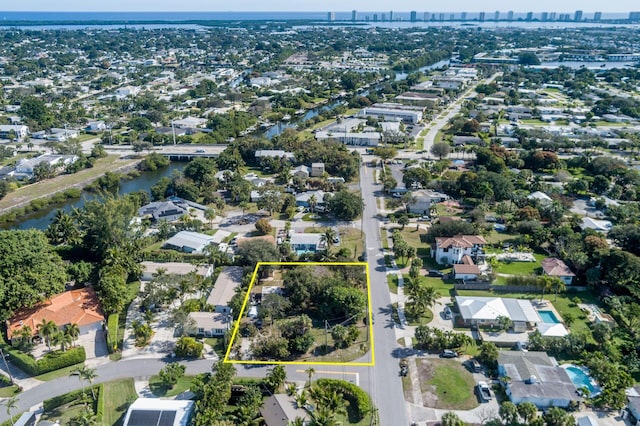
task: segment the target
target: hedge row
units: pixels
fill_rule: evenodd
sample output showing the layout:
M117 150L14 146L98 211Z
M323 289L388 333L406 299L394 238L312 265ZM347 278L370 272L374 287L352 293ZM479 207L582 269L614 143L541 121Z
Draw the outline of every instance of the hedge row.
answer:
M42 359L36 361L32 355L26 354L16 349L8 347L6 349L11 357L11 361L21 370L31 375L35 376L66 367L80 363L83 363L86 359L86 353L84 347L80 346L66 351L55 351L47 353Z
M359 417L357 421L362 420L365 416L371 412L371 400L368 394L356 385L345 381L336 379L320 378L314 383L318 386L327 390L342 393L344 398L349 402L349 406L354 409Z
M65 404L76 401L80 401L83 396L83 390L78 390L54 397L50 399L43 401L43 407L44 411L50 411ZM96 404L98 408L94 410L96 414L100 407L102 399L102 408L104 411L104 399L103 384L98 385L94 385L93 390L97 396L97 400ZM92 401L91 387L86 387L84 393L86 398ZM100 415L98 421L102 420Z
M114 353L117 349L117 335L119 320L119 313L109 315L107 323L107 341L108 349L110 353Z

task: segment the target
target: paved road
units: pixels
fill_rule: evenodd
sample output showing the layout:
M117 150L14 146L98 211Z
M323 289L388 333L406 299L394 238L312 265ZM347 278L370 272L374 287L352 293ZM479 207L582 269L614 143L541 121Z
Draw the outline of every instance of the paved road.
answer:
M363 388L370 392L378 408L381 425L404 425L408 424L402 385L399 375L397 344L395 330L390 315L391 301L387 283L386 270L380 236L380 223L377 217L377 208L375 193L380 187L373 183L373 169L368 166L371 159L366 157L361 170L360 178L362 194L365 205L363 217L363 229L366 235L367 254L370 272L371 294L372 309L376 319L374 326L375 363L371 377L371 390Z

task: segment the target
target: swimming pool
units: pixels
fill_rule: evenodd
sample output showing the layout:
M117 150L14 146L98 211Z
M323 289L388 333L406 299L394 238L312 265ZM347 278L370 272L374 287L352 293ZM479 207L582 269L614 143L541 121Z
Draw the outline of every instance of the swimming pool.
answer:
M545 324L546 323L551 323L558 324L562 322L556 317L554 311L542 310L537 312L538 313Z
M583 368L573 365L569 365L564 367L572 382L573 382L577 389L584 388L588 389L591 397L599 395L601 393L601 389L591 378Z

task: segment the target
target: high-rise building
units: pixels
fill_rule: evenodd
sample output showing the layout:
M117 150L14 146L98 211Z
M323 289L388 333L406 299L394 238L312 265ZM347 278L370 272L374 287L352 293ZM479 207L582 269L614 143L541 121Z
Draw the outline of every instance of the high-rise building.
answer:
M327 20L330 22L336 21L335 20L335 12L328 12L327 16Z
M370 16L368 15L365 16L365 21L368 22L370 21Z
M495 11L494 16L494 21L499 21L500 17L500 11Z
M640 21L640 11L633 11L629 13L629 18L627 18L631 21Z
M596 22L597 22L601 21L602 17L602 12L598 11L594 13L594 18L592 19Z
M373 15L373 20L374 22L378 22L378 15L379 14L375 13Z
M467 17L467 13L465 12L461 12L460 17L461 21L466 21Z
M549 21L555 21L557 16L556 12L553 12L549 13Z
M444 13L440 13L439 15L439 19L440 21L444 21L445 17L445 14Z
M429 16L430 16L429 12L424 12L423 17L423 21L425 21L425 22L429 20Z
M548 16L549 16L548 12L542 12L541 15L540 19L543 23L544 22L548 21Z
M484 22L485 20L485 12L480 12L479 14L479 18L478 18L480 22Z
M449 16L449 21L454 21L455 19L455 14L453 13L452 12Z
M513 21L514 15L514 13L511 9L509 12L508 10L507 19L509 21Z
M356 20L357 22L357 12L356 10L352 10L352 13L351 20L355 22Z
M394 13L395 12L391 11L389 13L389 21L394 21Z
M411 11L410 14L410 21L412 22L416 22L417 20L417 12L415 11Z
M526 17L526 21L532 21L533 19L533 12L527 12Z
M581 10L576 10L574 14L574 21L578 22L583 20L583 11Z
M381 21L385 22L386 20L386 13L382 13L381 16Z

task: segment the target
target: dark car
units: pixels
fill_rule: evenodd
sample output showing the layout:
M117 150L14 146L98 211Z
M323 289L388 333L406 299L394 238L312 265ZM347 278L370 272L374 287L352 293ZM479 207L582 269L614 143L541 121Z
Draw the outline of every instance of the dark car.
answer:
M360 256L359 256L358 260L362 262L366 262L367 260L367 253L365 252Z
M450 350L445 350L440 353L440 357L443 358L454 358L458 357L458 356L457 352Z
M443 277L444 275L441 271L437 270L429 270L428 272L428 276L433 277Z

